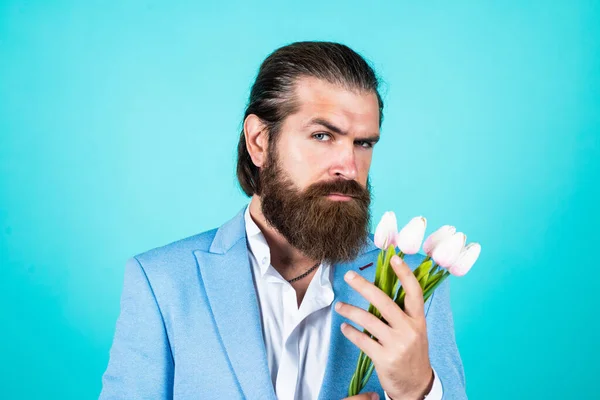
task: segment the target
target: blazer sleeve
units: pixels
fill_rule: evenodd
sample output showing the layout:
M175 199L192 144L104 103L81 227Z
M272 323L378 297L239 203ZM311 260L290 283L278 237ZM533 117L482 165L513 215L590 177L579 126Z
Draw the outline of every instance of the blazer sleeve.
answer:
M123 289L121 297L120 314L117 321L107 369L102 378L102 389L99 400L118 399L173 399L173 382L174 364L163 318L151 286L144 270L136 258L131 258L126 265Z
M445 279L435 291L431 298L427 313L429 351L430 361L442 385L443 399L462 400L467 398L465 376L462 361L456 343L453 318L450 301L450 286L449 279Z

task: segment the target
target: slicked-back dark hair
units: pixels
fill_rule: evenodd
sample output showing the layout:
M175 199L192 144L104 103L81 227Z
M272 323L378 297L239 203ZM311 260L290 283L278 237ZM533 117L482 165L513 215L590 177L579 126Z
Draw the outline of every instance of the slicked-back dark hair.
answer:
M374 92L377 96L379 107L379 126L383 119L383 103L379 91L379 80L374 71L365 59L346 45L330 42L307 41L293 43L277 49L266 58L261 65L251 91L244 117L244 122L248 115L254 114L260 118L266 126L269 136L269 152L275 144L283 121L289 115L296 111L297 105L293 98L295 82L302 77L315 77L351 90L357 90L363 92ZM238 182L247 196L261 193L259 170L253 163L247 149L243 128L242 128L238 145L237 170Z

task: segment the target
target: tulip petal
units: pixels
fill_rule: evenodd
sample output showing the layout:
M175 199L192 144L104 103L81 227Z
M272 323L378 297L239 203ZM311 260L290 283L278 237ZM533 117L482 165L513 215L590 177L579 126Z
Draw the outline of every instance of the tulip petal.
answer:
M459 276L464 276L472 267L477 260L479 256L481 251L481 247L479 243L469 243L461 252L458 258L451 266L448 270L452 275Z
M456 261L464 247L466 236L461 231L448 237L433 249L431 256L438 265L444 268L448 268Z
M400 250L405 254L416 254L419 250L423 241L427 223L426 218L421 216L413 218L406 226L404 226L396 237L396 243Z
M385 212L377 226L374 236L374 242L377 247L384 250L388 248L391 245L395 245L396 236L397 232L397 222L396 217L394 212L390 211Z
M448 225L444 225L429 236L428 236L423 245L423 251L429 256L431 256L433 249L440 243L444 240L452 235L456 232L456 228L452 226Z

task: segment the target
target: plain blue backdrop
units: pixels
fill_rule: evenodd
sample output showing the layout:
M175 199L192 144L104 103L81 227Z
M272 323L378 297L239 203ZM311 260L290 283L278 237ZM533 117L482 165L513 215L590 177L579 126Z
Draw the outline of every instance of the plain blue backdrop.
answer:
M247 203L234 179L235 150L249 89L261 61L275 48L299 40L330 40L344 42L368 58L384 80L385 118L371 173L375 197L373 212L375 221L387 210L395 210L402 225L415 215L425 215L431 224L428 233L441 224L453 224L484 246L480 260L469 276L451 279L456 335L466 371L468 395L475 399L531 399L598 398L597 365L600 354L598 320L597 261L600 190L600 8L597 1L408 2L322 1L287 2L197 1L0 1L0 300L2 315L0 334L0 385L3 399L92 399L98 397L118 312L125 261L129 256L220 225Z

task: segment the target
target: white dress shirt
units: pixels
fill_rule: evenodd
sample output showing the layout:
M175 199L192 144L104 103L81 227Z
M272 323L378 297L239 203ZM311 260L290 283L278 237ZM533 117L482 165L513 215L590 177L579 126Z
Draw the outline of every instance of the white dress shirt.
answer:
M261 313L263 332L270 375L278 400L292 400L317 399L323 380L330 343L331 313L330 307L335 297L331 283L332 267L324 262L318 268L309 285L299 308L295 290L277 271L271 264L269 247L260 229L253 220L247 207L245 213L245 218L248 250ZM426 396L428 400L442 400L442 387L436 373L432 391Z

